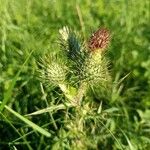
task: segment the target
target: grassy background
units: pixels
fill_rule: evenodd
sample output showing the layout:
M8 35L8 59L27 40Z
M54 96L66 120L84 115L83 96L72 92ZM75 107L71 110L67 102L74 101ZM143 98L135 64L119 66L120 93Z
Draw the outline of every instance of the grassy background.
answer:
M111 62L111 69L113 80L117 82L126 75L129 74L118 86L113 86L112 94L108 100L104 101L104 109L110 109L107 119L104 123L123 146L126 149L139 150L137 149L146 150L150 147L150 71L150 10L150 4L149 0L111 0L113 1L105 0L58 0L0 0L0 101L5 101L8 106L23 116L24 115L46 107L54 105L56 98L60 100L64 98L59 89L55 88L42 88L42 85L36 77L36 72L37 68L36 61L46 53L59 50L59 46L57 46L58 36L59 29L66 25L79 32L87 39L92 32L100 27L106 27L112 32L112 40L107 54ZM52 114L46 114L30 117L28 119L50 132L52 136L48 138L33 130L28 126L29 124L24 123L8 110L4 109L0 114L0 149L52 149L50 148L58 142L62 149L65 149L67 141L63 135L64 116L63 112L58 113L54 112L52 118ZM102 130L100 135L94 135L101 139L99 143L101 149L120 149L113 137L109 132L106 136L106 131ZM57 126L57 130L53 125L53 117ZM114 112L115 107L120 111ZM115 114L119 115L116 118ZM20 71L17 76L18 71ZM57 147L56 149L61 149Z

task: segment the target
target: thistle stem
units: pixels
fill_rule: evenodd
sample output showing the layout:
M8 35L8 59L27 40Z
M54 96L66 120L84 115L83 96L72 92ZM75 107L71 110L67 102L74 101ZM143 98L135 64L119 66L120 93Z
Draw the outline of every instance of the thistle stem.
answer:
M87 87L86 83L81 83L81 84L78 90L76 97L75 96L74 101L78 104L76 105L81 106L81 103L84 95L86 91L86 87Z
M86 91L86 87L87 87L86 83L81 83L76 95L77 96L73 96L70 92L70 91L66 85L67 84L59 84L59 86L62 91L71 103L76 106L80 106L84 95Z
M60 88L68 99L71 100L73 99L73 96L71 95L69 90L67 86L65 85L67 84L59 84L59 86Z

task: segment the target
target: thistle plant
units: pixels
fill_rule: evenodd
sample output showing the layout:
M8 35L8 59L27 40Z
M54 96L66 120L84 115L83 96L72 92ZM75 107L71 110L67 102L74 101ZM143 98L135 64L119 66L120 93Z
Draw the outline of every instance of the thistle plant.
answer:
M49 84L52 84L59 87L62 91L66 98L63 102L65 106L73 109L72 115L68 117L68 121L65 125L65 132L68 132L67 137L70 142L69 146L73 149L82 149L87 147L86 140L86 127L88 115L92 115L92 116L96 115L95 109L99 108L94 106L92 101L87 100L88 91L92 86L92 90L93 89L98 86L107 87L111 82L111 78L109 74L108 67L108 62L105 57L106 49L110 40L110 32L106 29L100 29L91 36L88 41L82 41L81 37L76 33L67 27L60 30L60 40L59 44L61 49L60 54L51 55L45 56L40 63L40 75L42 80ZM96 130L92 128L92 132L96 132Z

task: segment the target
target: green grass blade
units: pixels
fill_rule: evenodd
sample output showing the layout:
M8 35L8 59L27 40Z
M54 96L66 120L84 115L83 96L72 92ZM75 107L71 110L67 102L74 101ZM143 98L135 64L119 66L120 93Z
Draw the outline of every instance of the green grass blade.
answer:
M38 115L49 112L56 111L60 110L65 109L68 107L72 107L73 105L69 103L66 103L66 105L62 104L55 106L48 107L37 111L26 115L27 116Z
M21 134L15 127L9 120L5 115L0 112L1 115L4 119L14 130L21 138L22 136ZM24 136L23 139L22 137L24 144L25 142L29 150L33 150L29 143L28 142ZM12 141L12 143L13 143L13 142Z
M35 130L44 135L48 137L52 136L51 135L50 133L37 125L29 120L18 113L9 107L5 105L4 107L10 112L18 118L24 122ZM0 103L2 103L1 101Z
M28 61L30 57L33 52L32 50L29 55L26 59L22 66L21 67L21 68L16 75L12 81L8 89L4 94L4 98L0 106L0 112L2 112L9 99L11 98L12 92L17 80L17 79L19 76L22 70L22 69L24 66Z

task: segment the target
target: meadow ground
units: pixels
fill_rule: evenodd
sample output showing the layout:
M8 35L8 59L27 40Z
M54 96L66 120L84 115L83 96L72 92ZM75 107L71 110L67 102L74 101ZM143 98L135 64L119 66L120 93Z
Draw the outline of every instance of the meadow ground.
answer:
M62 149L86 149L115 150L123 149L128 150L146 150L150 149L150 0L43 0L0 0L0 149L25 150ZM88 94L83 98L88 101L86 104L91 107L91 115L88 114L83 117L83 129L81 134L73 128L68 128L81 119L75 113L73 108L64 107L65 103L67 99L59 88L45 85L42 81L37 78L37 70L38 68L37 61L47 53L55 52L60 50L60 46L58 46L59 29L63 28L65 25L78 32L86 41L92 33L100 27L105 27L110 30L112 39L107 51L106 57L110 62L110 70L113 82L111 89L98 90L98 92ZM24 116L28 114L39 110L44 110L37 115ZM100 108L100 113L96 113L95 108ZM48 113L43 109L49 107Z

